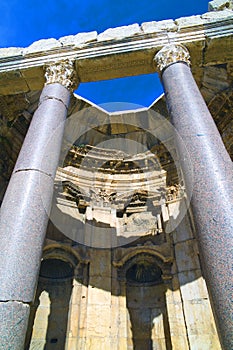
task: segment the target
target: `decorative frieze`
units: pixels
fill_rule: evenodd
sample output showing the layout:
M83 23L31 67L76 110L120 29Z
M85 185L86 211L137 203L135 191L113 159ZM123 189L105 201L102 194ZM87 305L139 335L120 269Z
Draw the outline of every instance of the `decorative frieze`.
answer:
M184 62L189 65L190 65L190 56L188 50L181 44L170 44L165 46L156 54L154 59L160 71L161 71L170 65L177 62Z
M53 62L46 66L45 77L46 81L45 85L53 84L54 83L58 83L62 85L68 89L68 90L72 91L76 89L78 85L78 79L77 74L74 67L74 61L68 59L64 61Z

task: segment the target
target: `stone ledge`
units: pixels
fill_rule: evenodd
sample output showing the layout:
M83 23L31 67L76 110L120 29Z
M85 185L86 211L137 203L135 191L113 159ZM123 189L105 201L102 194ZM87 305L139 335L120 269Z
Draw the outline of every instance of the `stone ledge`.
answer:
M93 47L93 43L99 46L110 41L119 42L126 39L133 38L137 41L138 37L142 39L147 37L149 38L148 34L160 35L163 32L177 32L186 28L193 27L193 30L197 30L199 26L203 26L212 22L217 22L229 19L233 19L233 13L231 10L224 8L224 10L217 12L208 12L201 15L198 15L186 17L182 17L174 20L172 19L157 21L145 22L140 25L136 23L131 25L113 28L110 28L99 34L96 31L80 33L73 35L65 36L58 39L53 38L45 39L41 39L32 43L29 47L25 48L10 47L8 48L0 48L0 59L9 57L10 58L14 56L34 56L35 53L52 52L63 49L72 47L73 48L80 48ZM229 4L231 1L218 0Z
M140 26L136 23L131 25L113 28L110 28L98 35L97 40L97 41L102 42L112 40L121 40L125 38L128 38L133 36L142 34Z
M211 11L220 11L226 9L233 9L233 1L231 0L212 0L214 1L210 1L208 6L208 10Z
M56 49L61 47L62 45L59 41L53 38L49 38L51 39L42 39L33 43L28 47L23 50L23 56L25 56L31 54L35 52L43 52L43 51Z
M85 82L151 73L155 72L156 68L153 62L154 55L165 45L171 42L181 43L189 49L192 60L192 68L202 67L203 65L222 64L228 61L233 61L232 52L230 46L233 30L233 12L228 10L216 12L211 12L201 15L180 18L174 21L171 19L157 22L155 21L142 23L142 25L135 24L127 26L109 29L97 36L97 32L81 33L56 39L43 39L34 43L27 48L12 48L0 49L0 95L12 94L12 86L14 86L14 93L19 93L42 89L44 81L44 65L52 61L71 59L75 60L78 73L81 82Z
M232 19L233 17L233 12L230 10L228 9L224 9L226 10L215 12L216 11L210 12L208 12L202 15L201 18L207 22L207 25L210 22L217 20L218 21L229 19Z
M23 54L23 52L24 48L13 47L9 47L7 48L0 48L0 59L5 58L10 58L16 56L22 56Z
M141 24L142 31L146 34L157 33L155 32L166 31L177 31L177 27L174 20L170 19L166 20L160 21L159 22L155 21L149 22L145 22Z
M62 45L63 46L70 46L70 45L74 47L81 47L85 44L96 41L98 35L96 31L91 31L93 32L89 32L79 33L75 35L71 35L62 37L58 40Z
M177 30L179 31L185 28L199 26L203 26L205 22L201 15L193 15L195 16L186 17L182 17L175 20L175 22L177 26Z

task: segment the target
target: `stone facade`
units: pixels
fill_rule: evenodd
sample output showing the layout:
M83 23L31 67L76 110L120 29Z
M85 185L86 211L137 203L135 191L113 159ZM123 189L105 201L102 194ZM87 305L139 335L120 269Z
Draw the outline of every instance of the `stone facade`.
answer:
M35 170L41 174L33 189L43 204L47 203L47 191L43 186L43 176L47 175L54 186L54 192L45 239L35 299L31 300L32 289L25 300L20 296L0 303L0 335L0 350L13 349L10 340L16 349L21 350L25 332L25 322L10 334L12 317L19 324L25 308L28 317L30 303L30 312L24 349L91 350L134 350L154 349L161 350L219 350L227 347L221 347L209 295L198 243L198 236L189 196L193 184L185 186L180 165L184 156L191 172L193 165L188 153L180 154L176 147L175 134L163 95L148 108L118 113L109 113L73 93L69 105L64 96L79 83L154 72L160 68L154 61L155 54L167 43L183 44L187 56L177 49L175 58L166 51L167 63L161 57L161 70L178 61L186 62L191 57L193 75L216 124L228 153L233 158L232 87L233 70L232 41L233 14L230 1L211 1L208 13L198 16L112 28L102 33L91 32L55 39L40 40L27 48L14 48L0 49L0 159L0 197L2 201L12 173ZM51 128L45 149L56 143L64 125L63 141L56 174L53 176L47 150L36 163L33 155L39 148L36 143L27 156L32 165L14 169L17 157L34 114L47 100L56 100L68 115L67 121ZM22 292L27 283L26 279L21 282ZM47 85L38 101L46 78ZM18 183L21 193L27 188ZM57 88L61 90L62 99L58 98ZM44 127L44 141L48 136ZM28 243L33 245L29 234Z

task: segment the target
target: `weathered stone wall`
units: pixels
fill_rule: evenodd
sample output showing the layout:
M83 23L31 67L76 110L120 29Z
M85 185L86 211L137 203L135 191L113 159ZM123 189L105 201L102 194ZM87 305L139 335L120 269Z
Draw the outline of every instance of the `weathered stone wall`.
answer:
M173 245L175 259L172 270L172 287L173 291L168 290L168 303L172 304L171 299L178 309L182 309L181 313L182 323L180 323L179 317L179 313L168 313L173 321L177 317L176 327L171 331L174 336L174 349L189 349L201 349L205 350L212 349L221 349L218 338L217 333L204 278L201 269L195 233L189 213L183 218L179 225L177 225L177 220L179 213L187 210L187 204L183 201L177 201L169 204L170 224L175 227L171 237ZM185 346L178 345L180 341L187 342ZM183 328L181 325L183 322Z
M45 258L60 258L63 249L62 259L71 261L71 255L80 259L76 266L71 290L70 282L55 281L45 284L44 279L40 280L37 293L40 300L34 310L35 319L30 349L36 344L38 349L42 349L45 343L48 350L54 348L53 342L57 339L56 348L60 349L58 342L62 343L62 332L66 332L65 350L108 349L140 349L152 347L161 350L177 349L188 350L221 350L205 283L201 270L192 221L188 213L178 225L180 213L187 209L185 202L178 199L171 201L168 205L170 233L163 233L135 241L128 245L112 249L102 249L86 248L67 239L62 239L62 235L50 224L45 249ZM133 283L127 280L127 270L137 262L144 261L148 255L155 266L160 266L163 278L159 283ZM48 325L55 312L57 325L52 335L53 324ZM56 307L52 308L51 299L56 303Z

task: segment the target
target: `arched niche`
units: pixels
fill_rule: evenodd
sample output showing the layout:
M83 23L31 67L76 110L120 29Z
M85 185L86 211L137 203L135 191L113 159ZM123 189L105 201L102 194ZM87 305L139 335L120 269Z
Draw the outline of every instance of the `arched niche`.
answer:
M121 288L125 288L126 306L128 311L127 330L128 341L132 348L136 350L145 349L151 350L155 348L160 350L171 349L171 343L168 318L167 313L165 293L167 286L163 281L168 279L170 264L163 261L161 257L155 254L151 254L150 248L148 252L144 251L139 252L123 262L125 263L118 270L118 276L121 282Z
M46 350L50 350L54 349L59 350L63 350L65 347L69 318L69 310L74 277L82 279L81 266L80 262L77 256L67 249L57 246L45 248L41 264L38 281L38 285L35 297L35 301L31 307L31 311L27 336L26 338L25 349L31 349L38 348Z

